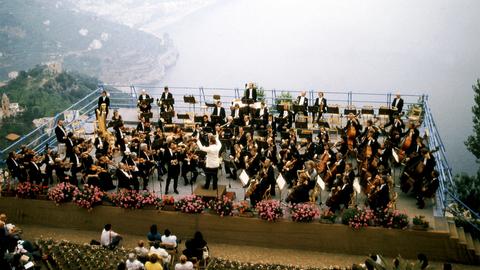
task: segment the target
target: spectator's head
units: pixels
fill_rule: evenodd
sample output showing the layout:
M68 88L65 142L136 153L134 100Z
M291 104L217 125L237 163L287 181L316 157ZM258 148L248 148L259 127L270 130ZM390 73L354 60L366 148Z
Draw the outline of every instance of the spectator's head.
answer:
M136 255L133 253L129 253L128 258L128 259L130 262L134 262L136 259Z
M170 229L165 229L164 234L167 238L168 237L172 234L171 233L169 230Z
M107 92L105 90L103 91L102 92L102 96L107 96Z
M428 266L429 262L428 264L428 259L426 255L422 253L419 253L417 256L418 261L422 263L421 265L421 269L424 269Z
M127 268L126 267L126 263L124 262L120 262L117 267L117 270L126 270Z
M195 232L194 237L195 240L203 240L203 236L201 232L200 231L196 231L198 232Z
M7 215L5 213L1 213L0 216L0 221L5 222L7 221Z
M156 263L159 259L158 255L154 253L149 256L149 261L152 263Z
M106 231L110 231L112 227L112 225L110 224L106 224L104 227L104 228Z
M187 257L185 255L181 255L179 259L180 259L180 263L183 264L185 264L187 261Z
M164 88L164 92L168 92L169 91L168 86L165 86Z
M144 247L144 242L145 241L142 240L138 241L138 245L137 243L138 247Z
M156 224L152 224L150 227L150 233L154 235L158 233L158 229Z
M160 248L160 243L157 241L155 241L153 245L155 249L156 249Z

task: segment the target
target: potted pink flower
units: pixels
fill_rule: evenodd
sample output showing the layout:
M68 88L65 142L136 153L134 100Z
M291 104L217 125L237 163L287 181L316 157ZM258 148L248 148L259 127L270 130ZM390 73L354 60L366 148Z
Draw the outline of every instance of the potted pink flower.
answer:
M85 208L91 210L93 207L101 202L104 195L104 192L102 191L97 187L91 185L85 184L82 190L78 189L74 191L73 196L73 202L80 207Z
M41 185L34 184L29 182L18 183L16 190L16 194L18 198L34 199L35 198L42 193L43 190Z
M194 195L188 195L176 202L175 203L175 209L184 213L202 213L206 206L205 202L203 201L201 197Z
M71 184L66 182L62 182L53 187L49 189L48 194L48 198L53 201L58 205L61 203L69 202L72 201L74 192L79 189L77 187Z
M214 212L222 217L225 216L232 216L234 207L233 202L229 197L225 196L222 196L224 197L215 200L211 200L209 204L210 209L214 211Z
M292 220L296 222L310 222L320 214L320 212L318 208L315 204L309 203L301 203L297 204L294 204L289 206L290 211Z
M260 218L269 221L273 222L282 217L283 217L283 209L279 200L264 200L256 204L256 209L258 213Z

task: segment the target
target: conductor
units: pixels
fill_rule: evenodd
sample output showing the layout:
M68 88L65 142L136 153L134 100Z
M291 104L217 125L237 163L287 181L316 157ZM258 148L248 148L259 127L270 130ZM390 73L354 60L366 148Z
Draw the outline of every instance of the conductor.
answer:
M206 184L202 187L209 190L210 182L213 178L213 190L217 190L218 174L218 169L220 165L220 161L219 154L221 147L221 143L218 137L218 131L215 136L211 134L208 135L209 141L209 146L204 146L199 138L199 134L197 134L197 144L200 150L206 152L206 162L205 166Z

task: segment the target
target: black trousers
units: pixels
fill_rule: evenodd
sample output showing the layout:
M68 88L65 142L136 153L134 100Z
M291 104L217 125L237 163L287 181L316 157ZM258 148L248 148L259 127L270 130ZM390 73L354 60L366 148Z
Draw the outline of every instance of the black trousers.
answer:
M165 193L168 193L168 191L171 180L173 180L173 185L174 191L177 191L178 181L178 180L180 173L180 168L178 167L174 167L176 168L169 168L167 175L166 185L165 189Z
M215 190L217 189L218 175L218 167L214 168L207 168L207 166L204 170L206 175L206 181L205 188L209 190L210 182L211 181L213 180L213 189Z

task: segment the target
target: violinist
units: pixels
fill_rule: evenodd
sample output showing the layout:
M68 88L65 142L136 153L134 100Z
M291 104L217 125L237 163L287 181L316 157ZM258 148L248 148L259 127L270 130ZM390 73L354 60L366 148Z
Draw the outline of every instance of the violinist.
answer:
M437 190L439 186L439 178L438 180L439 175L438 171L434 170L433 170L428 177L425 177L422 182L422 186L420 190L418 192L416 196L417 200L417 205L419 209L423 209L425 207L425 203L424 198L431 198L435 195Z
M72 178L71 179L71 184L76 185L78 185L77 173L81 172L82 170L82 164L80 156L80 151L78 147L76 147L74 148L74 152L70 157L70 163L72 164L71 171Z
M34 157L32 157L28 163L28 170L29 182L32 183L39 184L43 184L43 177L40 168L40 163L37 163L37 159L34 155Z
M153 158L153 157L148 149L148 145L143 143L140 145L140 149L139 158L141 159L140 170L142 171L143 183L143 189L147 189L149 180L149 178L156 163Z
M280 113L278 118L281 119L283 125L277 127L283 131L285 131L291 128L292 127L293 117L292 113L291 112L288 108L288 104L284 104L283 106L283 110Z
M257 119L261 119L264 126L267 124L269 118L269 114L268 109L266 106L264 101L262 101L260 106L261 107L257 109L255 113L255 118ZM273 117L272 118L273 120Z
M125 168L128 172L130 174L130 178L128 180L128 184L129 186L133 186L133 189L138 191L139 189L139 180L140 178L144 179L145 177L144 171L140 169L143 164L141 159L137 157L137 153L133 152L126 151L125 154L123 163L125 163Z
M111 160L106 156L100 156L97 161L98 176L99 178L100 184L100 188L104 191L106 191L114 189L115 187L113 184L112 177L109 171L109 165L113 164Z
M267 119L266 126L267 130L271 130L269 137L270 136L276 137L277 125L272 114L270 114Z
M59 158L55 158L55 162L53 166L55 171L56 177L57 175L58 182L70 182L70 176L65 173L70 170L70 164L64 161L63 161Z
M173 180L173 184L174 192L175 194L179 194L178 190L177 189L178 183L178 179L180 172L180 159L179 154L177 150L177 146L174 141L169 141L171 142L167 143L167 148L164 153L164 160L166 161L167 167L167 172L168 170L165 190L165 194L168 194L168 191L171 180Z
M326 113L327 111L327 101L324 97L324 93L320 91L319 93L318 91L318 96L315 101L314 106L318 108L318 111L317 118L315 118L316 114L315 110L312 114L312 120L318 123L322 117L323 113Z
M13 178L15 178L18 180L22 180L21 173L21 165L23 168L23 166L18 159L19 155L17 154L13 151L11 151L8 156L6 163L9 171Z
M376 187L368 196L368 202L371 209L379 210L381 211L387 208L388 204L390 201L390 192L388 182L388 176L384 175L380 177L379 178L379 183Z
M93 186L98 187L100 186L98 173L98 169L96 165L92 164L91 165L91 166L85 170L85 175L86 183Z
M235 124L235 125L239 126L243 126L242 120L243 122L243 117L244 113L243 112L240 108L239 104L238 103L234 105L234 106L231 110L231 117L232 117Z
M195 153L194 147L189 149L187 149L182 162L182 176L184 180L184 184L186 185L195 183L198 176L198 170L197 172L198 162L198 157ZM188 172L190 172L191 176L190 180L188 180L187 175Z
M286 199L286 202L294 204L301 203L309 202L310 198L309 199L309 194L310 190L314 187L315 183L316 182L310 183L308 175L304 172L300 172L298 175L298 180L297 180L295 185Z
M148 93L147 93L145 89L142 89L141 92L140 96L138 97L137 106L141 107L140 106L140 104L144 101L149 101L151 98Z
M137 124L136 131L139 132L149 133L152 130L147 130L146 123L146 119L143 117L141 117L140 120L141 121Z
M258 170L260 166L260 156L256 147L252 147L249 151L249 155L247 157L246 155L246 160L245 165L246 171L248 175L255 175Z
M97 131L96 133L97 135L95 138L94 142L95 152L96 155L103 155L107 154L109 148L109 144L108 143L101 135L101 131Z
M391 105L392 107L392 111L400 115L402 113L404 102L402 98L401 97L400 93L396 93L396 96L393 101Z
M306 96L306 91L302 91L298 97L297 98L296 102L298 105L303 107L303 111L302 112L304 116L308 116L307 108L308 106L308 98ZM295 112L293 117L295 118Z
M120 162L118 168L116 172L116 176L118 180L118 188L121 189L132 189L133 176L132 175L127 164L121 163Z

